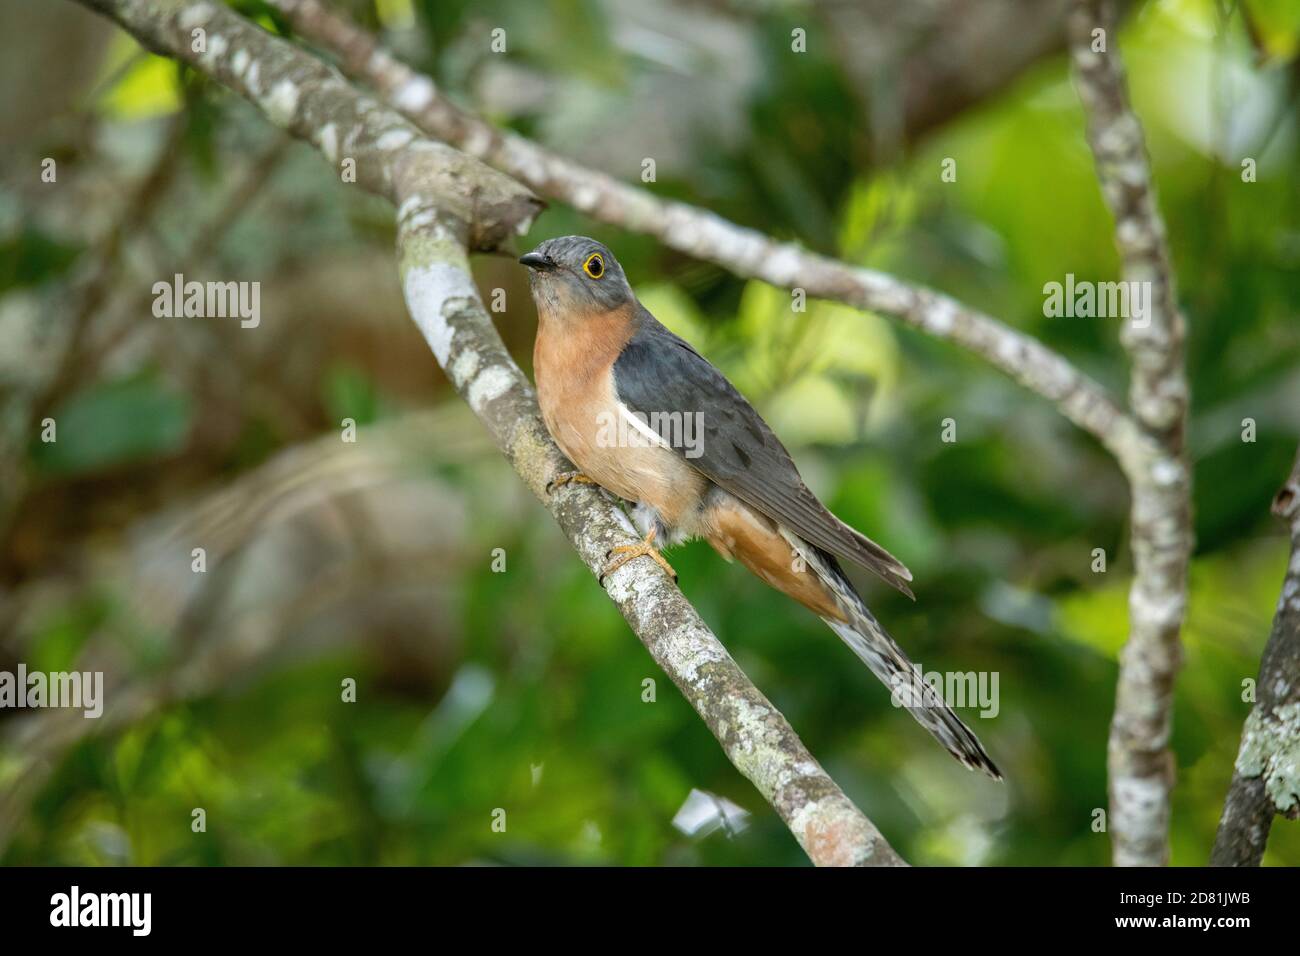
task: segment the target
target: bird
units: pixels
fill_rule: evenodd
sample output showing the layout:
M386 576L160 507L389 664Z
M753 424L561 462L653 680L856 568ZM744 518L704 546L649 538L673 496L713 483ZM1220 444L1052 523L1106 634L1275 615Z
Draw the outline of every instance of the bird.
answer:
M953 712L871 612L839 563L842 559L864 567L913 600L911 571L888 551L835 516L806 485L788 451L760 415L723 374L686 341L665 327L638 301L617 258L606 245L581 235L548 239L521 257L539 318L533 358L538 402L546 428L575 469L548 482L548 494L573 481L598 485L627 502L642 542L610 549L601 581L632 559L650 558L676 581L677 574L659 550L697 537L819 616L928 731L962 764L1000 780L1002 775L976 736Z

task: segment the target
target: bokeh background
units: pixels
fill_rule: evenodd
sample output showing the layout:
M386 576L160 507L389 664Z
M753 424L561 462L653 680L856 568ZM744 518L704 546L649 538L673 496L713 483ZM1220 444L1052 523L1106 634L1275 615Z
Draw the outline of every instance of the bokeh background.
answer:
M202 76L141 52L128 37L69 2L0 2L0 412L0 669L103 669L110 687L104 719L0 711L0 861L9 864L807 864L798 847L660 672L451 390L400 304L391 211ZM1008 776L1001 786L968 773L937 747L820 621L697 544L671 554L686 594L822 762L907 859L918 864L1107 864L1105 750L1130 573L1126 487L1109 456L1049 407L976 359L882 318L820 303L792 318L788 296L554 206L518 245L576 231L614 248L645 305L723 369L766 415L834 511L896 552L916 574L917 603L864 580L874 610L926 670L997 672L998 716L964 712ZM1114 321L1043 317L1044 283L1117 277L1117 260L1062 48L1061 2L733 3L723 0L339 0L461 103L590 165L634 182L653 157L656 193L688 200L776 236L939 288L1042 338L1114 390L1127 384ZM1300 440L1300 190L1296 186L1300 2L1166 0L1128 5L1120 42L1148 139L1188 321L1197 544L1174 731L1173 863L1206 862L1286 561L1287 541L1267 510ZM153 317L151 285L180 271L188 278L261 282L261 324ZM506 290L498 327L526 369L536 322L522 269L504 255L475 261L481 290ZM672 822L694 789L750 812L742 825L690 835ZM1300 864L1300 829L1278 821L1265 864ZM272 31L284 28L257 2L238 3ZM57 420L57 443L37 439L44 417ZM41 159L57 161L57 184L40 181ZM191 548L206 548L207 572L191 572ZM340 441L343 418L359 423L356 443ZM942 419L957 421L957 442L940 441ZM496 27L506 29L506 53L488 49ZM793 29L806 30L807 53L791 52ZM191 832L193 809L206 810L207 832ZM340 700L345 678L357 680L357 702Z

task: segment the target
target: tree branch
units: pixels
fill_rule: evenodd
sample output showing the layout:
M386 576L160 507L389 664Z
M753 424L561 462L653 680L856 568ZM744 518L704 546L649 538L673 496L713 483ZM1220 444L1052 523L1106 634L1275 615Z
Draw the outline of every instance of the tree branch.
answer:
M1174 683L1181 659L1180 634L1187 598L1187 573L1192 545L1190 470L1184 451L1188 393L1183 354L1184 324L1178 305L1163 222L1157 206L1142 128L1128 101L1123 68L1116 46L1114 9L1109 0L1076 0L1069 19L1071 53L1077 89L1088 117L1088 136L1104 198L1112 211L1124 280L1145 284L1151 291L1149 316L1125 318L1120 340L1131 360L1130 402L1142 432L1129 457L1121 460L1132 489L1131 517L1134 576L1130 591L1130 637L1120 654L1120 673L1108 748L1110 815L1114 860L1117 865L1158 865L1168 863L1169 800L1174 778L1173 756L1169 749ZM1094 53L1094 30L1103 30L1104 48Z
M504 131L456 106L439 92L433 81L397 60L367 32L315 0L267 0L285 15L296 32L336 55L344 72L374 89L424 131L510 175L542 195L565 202L595 220L654 237L670 248L749 278L757 278L779 287L803 289L810 295L893 316L905 324L975 352L1028 389L1052 401L1069 420L1090 433L1122 460L1137 456L1140 435L1134 423L1101 386L1043 343L947 296L873 270L857 268L732 223L706 210L667 200L561 157L522 137Z
M184 60L252 101L274 122L317 145L332 163L347 155L356 158L359 183L399 205L399 245L403 286L411 313L455 387L474 410L529 488L544 502L588 567L596 574L610 548L637 540L626 515L592 488L571 485L548 497L547 480L570 467L549 437L541 421L531 387L509 355L484 310L468 269L466 248L489 249L532 218L539 204L519 185L449 147L426 140L403 119L358 94L323 64L261 31L224 6L200 0L78 0L112 17L146 46L166 56ZM646 562L630 562L608 578L608 592L637 635L718 738L729 758L775 808L814 863L821 865L902 865L903 861L811 756L784 718L751 683L686 600L659 569ZM191 30L206 31L205 52L193 52Z
M1290 558L1268 642L1264 650L1256 686L1258 698L1247 719L1210 862L1216 866L1257 866L1261 862L1275 813L1294 819L1300 818L1300 450L1290 475L1273 500L1272 512L1288 526L1291 545Z
M398 113L362 95L328 66L271 36L218 3L201 0L77 0L113 18L152 51L187 63L256 105L272 123L315 145L333 165L348 157L355 160L358 184L392 201L418 184L439 194L449 213L468 224L466 240L471 250L491 250L510 235L528 226L543 204L512 179L484 169L479 163L445 144L430 141ZM203 30L202 50L196 51L195 30Z

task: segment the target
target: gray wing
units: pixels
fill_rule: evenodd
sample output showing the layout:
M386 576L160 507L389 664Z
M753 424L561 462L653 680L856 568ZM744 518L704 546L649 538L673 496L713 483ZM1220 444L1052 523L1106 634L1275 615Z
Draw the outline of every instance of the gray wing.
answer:
M621 401L648 421L689 463L722 488L821 549L864 566L910 597L911 572L885 549L836 518L804 483L789 453L757 412L723 375L688 344L641 309L638 329L613 365L614 383ZM675 443L669 429L673 420L663 413L690 414L702 413L703 436L693 448L681 447L680 432Z

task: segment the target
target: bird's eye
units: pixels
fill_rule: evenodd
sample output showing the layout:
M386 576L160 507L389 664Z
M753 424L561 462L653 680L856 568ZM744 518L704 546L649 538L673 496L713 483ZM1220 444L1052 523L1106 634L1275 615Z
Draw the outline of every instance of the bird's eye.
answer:
M605 272L603 258L599 253L593 253L584 261L583 268L585 273L590 277L594 279L598 279L602 277Z

